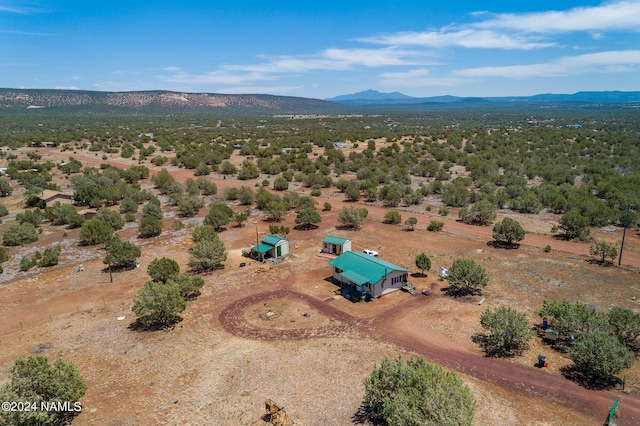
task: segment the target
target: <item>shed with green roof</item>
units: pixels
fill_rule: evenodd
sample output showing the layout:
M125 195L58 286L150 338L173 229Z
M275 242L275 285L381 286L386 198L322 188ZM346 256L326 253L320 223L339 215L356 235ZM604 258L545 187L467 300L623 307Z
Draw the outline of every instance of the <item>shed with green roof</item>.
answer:
M379 297L389 292L401 289L403 285L407 283L409 270L405 268L366 254L351 251L347 251L328 263L333 267L333 278L341 283L342 295L361 299L368 297Z
M258 245L251 247L251 253L252 257L262 260L270 258L277 259L283 257L289 253L289 243L287 239L273 235L268 235L263 238Z
M350 239L332 236L326 236L323 240L322 252L325 253L339 255L347 251L351 251L351 241Z

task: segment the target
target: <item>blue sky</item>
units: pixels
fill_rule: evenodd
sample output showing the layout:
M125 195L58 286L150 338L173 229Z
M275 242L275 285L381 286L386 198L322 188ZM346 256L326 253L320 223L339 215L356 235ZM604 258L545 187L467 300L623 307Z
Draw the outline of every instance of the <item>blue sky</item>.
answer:
M0 0L0 88L56 88L109 91L166 89L178 91L224 93L261 93L319 98L325 98L372 89L386 92L399 91L411 96L498 96L609 90L640 91L640 0L586 1L473 1L355 0L327 1L191 0L173 1L165 0Z

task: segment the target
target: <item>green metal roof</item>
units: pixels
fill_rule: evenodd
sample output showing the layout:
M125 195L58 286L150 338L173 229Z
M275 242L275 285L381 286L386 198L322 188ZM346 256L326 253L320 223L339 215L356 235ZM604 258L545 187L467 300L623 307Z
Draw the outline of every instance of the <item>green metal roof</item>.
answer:
M345 243L349 239L339 237L331 236L326 236L323 240L324 243L327 243L341 245Z
M341 275L350 280L358 284L364 284L360 280L366 279L365 283L369 282L373 284L377 282L392 271L398 271L409 272L409 270L385 261L378 258L361 253L348 251L329 262L329 264L343 271ZM349 275L353 276L356 280L351 279Z
M273 235L269 235L262 238L261 243L269 244L272 246L274 246L281 241L286 241L286 239L278 236Z
M340 273L340 275L357 284L362 285L363 285L369 282L368 278L358 274L358 273L357 273L350 270Z
M272 245L260 243L259 245L252 247L252 249L250 250L261 253L266 253L270 250L274 248L274 246Z

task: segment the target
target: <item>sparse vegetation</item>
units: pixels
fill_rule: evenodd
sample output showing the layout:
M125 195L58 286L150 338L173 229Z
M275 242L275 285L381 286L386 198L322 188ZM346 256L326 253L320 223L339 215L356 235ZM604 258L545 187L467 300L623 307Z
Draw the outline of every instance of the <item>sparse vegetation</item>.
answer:
M447 278L449 286L447 292L452 295L460 295L458 296L481 294L484 287L488 284L489 278L484 268L474 261L470 259L456 259L449 271Z
M472 393L456 372L448 371L437 365L428 363L422 357L405 360L399 357L396 361L384 357L379 367L375 367L365 381L365 392L364 399L368 405L374 419L383 420L385 424L402 426L421 425L441 426L446 425L471 425L474 418L476 403Z
M37 409L29 410L3 410L0 414L0 421L8 425L56 425L67 424L83 409L79 401L87 389L85 382L74 364L58 358L54 362L50 362L47 357L40 355L31 355L27 357L16 360L9 372L9 381L0 390L0 401L18 401L32 408L37 407ZM50 410L39 409L41 402L50 403L59 401L69 403L69 409L65 410L54 409Z
M534 333L530 326L525 313L517 311L508 307L501 307L494 309L488 308L482 314L480 318L480 323L482 327L491 333L486 338L484 342L486 350L492 355L503 356L521 352L527 343L534 335Z

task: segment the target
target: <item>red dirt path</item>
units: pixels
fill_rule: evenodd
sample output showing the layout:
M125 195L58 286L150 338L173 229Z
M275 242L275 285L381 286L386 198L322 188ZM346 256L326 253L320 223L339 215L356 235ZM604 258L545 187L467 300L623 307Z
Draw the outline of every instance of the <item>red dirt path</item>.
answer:
M561 376L548 374L544 371L497 359L484 357L461 348L428 329L419 329L406 319L412 310L427 303L423 297L415 297L411 301L396 306L368 319L357 318L322 301L286 288L286 283L273 283L270 288L280 287L279 290L269 291L242 298L227 305L217 319L228 332L241 337L273 341L284 340L301 340L334 336L349 330L358 331L380 341L394 344L404 349L473 377L489 382L508 390L533 396L565 406L598 420L602 420L603 413L607 413L618 393L611 391L596 391L586 389ZM242 316L246 308L257 302L277 298L298 298L324 315L337 321L336 325L307 329L283 330L263 328L249 324ZM618 425L640 425L640 396L627 394L620 397Z
M406 319L412 310L425 304L424 298L418 298L380 313L369 319L358 318L333 307L328 303L286 288L288 284L275 282L265 287L266 292L245 297L246 293L239 292L230 300L217 319L227 331L233 334L253 339L276 340L288 339L296 340L335 335L350 329L365 333L375 339L395 344L402 348L479 379L487 381L509 390L542 398L570 407L576 411L587 414L598 421L603 421L603 413L607 413L617 393L610 391L596 391L585 389L563 377L552 375L540 370L496 359L487 358L460 347L428 329L418 329ZM312 330L279 330L259 328L248 323L243 317L244 310L253 303L265 298L294 297L301 299L328 317L338 321L339 325L327 326ZM555 250L582 255L589 255L589 244L558 240L550 236L529 233L521 244L541 249L550 244ZM490 227L480 227L468 225L445 218L437 218L444 223L447 233L490 241L492 231ZM618 424L640 424L640 396L625 394L620 399ZM106 163L119 167L130 167L129 163L109 160L103 161L84 155L75 155L79 160L98 164ZM624 266L640 267L640 252L624 251ZM379 206L366 204L370 219L381 222L387 209ZM191 170L168 168L171 175L181 182L194 177ZM328 201L336 208L355 205L340 200L321 197L316 200L321 204ZM231 180L213 179L220 189L247 184ZM410 214L424 217L427 222L427 216L416 213ZM152 168L152 174L157 173L158 168Z

